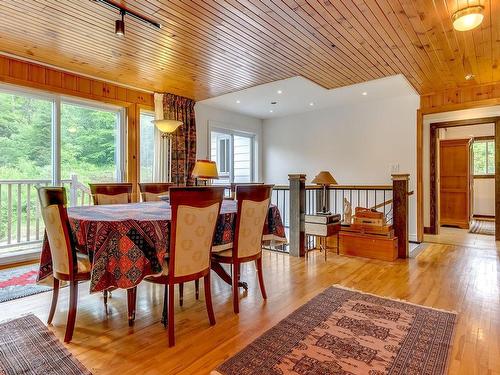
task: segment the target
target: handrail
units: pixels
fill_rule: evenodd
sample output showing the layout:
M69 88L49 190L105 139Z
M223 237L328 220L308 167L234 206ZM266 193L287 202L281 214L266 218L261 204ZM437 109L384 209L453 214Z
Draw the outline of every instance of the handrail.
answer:
M392 190L393 186L391 185L331 185L327 186L327 190L381 190L379 191L386 190ZM322 190L324 186L318 185L305 185L306 190ZM274 185L274 190L288 190L290 186L286 185Z

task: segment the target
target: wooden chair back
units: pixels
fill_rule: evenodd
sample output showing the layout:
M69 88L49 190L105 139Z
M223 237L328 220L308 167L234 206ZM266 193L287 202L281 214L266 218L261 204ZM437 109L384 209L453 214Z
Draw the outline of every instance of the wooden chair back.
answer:
M93 199L94 205L124 204L131 202L132 187L132 183L91 183L89 185Z
M45 226L46 233L50 248L53 265L53 271L54 277L64 280L72 280L76 269L76 258L75 247L73 246L66 206L67 206L66 189L63 187L38 187L38 193L42 216Z
M169 195L169 188L175 185L172 183L139 183L139 187L141 196L143 202L156 201L160 201L159 196Z
M224 193L224 187L186 187L178 188L170 188L170 201L172 212L170 239L169 266L169 278L173 283L195 280L205 276L210 270L211 250L217 222L219 215Z
M262 185L265 183L261 182L256 182L254 183L231 183L230 185L231 195L231 199L237 199L236 196L236 191L238 186L249 186Z
M272 190L274 185L254 184L252 185L241 185L236 187L236 192L238 208L236 221L235 234L233 244L233 259L238 259L242 262L260 257L262 252L262 239L265 221L269 210Z

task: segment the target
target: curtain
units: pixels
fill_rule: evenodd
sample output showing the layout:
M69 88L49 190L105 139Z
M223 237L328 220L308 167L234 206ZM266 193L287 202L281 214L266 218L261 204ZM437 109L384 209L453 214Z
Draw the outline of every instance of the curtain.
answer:
M172 139L172 152L171 181L178 185L194 185L194 180L191 176L196 160L196 133L195 114L194 110L195 102L190 99L172 94L166 93L164 94L155 94L155 110L157 119L170 119L182 121L182 125L173 133ZM158 150L155 149L155 159L157 159L155 166L155 180L163 181L168 180L168 167L166 163L169 150L168 143L165 139L161 139L161 134L157 134L159 139L155 142L155 146L158 145Z

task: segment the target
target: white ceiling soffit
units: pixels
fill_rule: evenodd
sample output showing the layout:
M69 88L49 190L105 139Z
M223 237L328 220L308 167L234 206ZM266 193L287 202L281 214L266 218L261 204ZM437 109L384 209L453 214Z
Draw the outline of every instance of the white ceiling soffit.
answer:
M253 87L239 91L204 100L199 102L210 106L243 114L262 119L281 117L329 107L348 105L369 101L393 97L418 94L402 74L393 76L339 88L328 90L303 77L298 76Z

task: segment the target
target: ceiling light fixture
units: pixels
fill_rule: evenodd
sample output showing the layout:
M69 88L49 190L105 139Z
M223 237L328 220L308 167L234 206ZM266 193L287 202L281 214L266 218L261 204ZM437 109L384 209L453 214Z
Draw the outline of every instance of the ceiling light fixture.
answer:
M315 103L311 102L310 101L309 106L314 106L314 104Z
M115 34L119 36L123 36L125 33L124 12L121 12L121 20L116 20L115 23Z
M240 100L236 100L236 103L239 104L242 102Z
M474 29L482 23L484 17L483 13L484 7L480 5L470 6L457 11L452 15L453 27L458 31L468 31Z
M124 25L124 16L126 15L136 19L153 27L161 30L161 24L155 21L132 10L127 9L118 3L114 1L110 0L89 0L91 1L105 5L112 9L117 10L121 16L121 20L115 20L115 33L118 35L124 35L125 30Z
M465 74L465 79L468 81L474 79L475 77L475 75L471 73L470 73L466 75Z
M367 96L367 92L362 92L363 97L364 96Z
M277 93L278 94L282 94L283 91L282 90L278 90Z
M273 113L273 110L268 111L271 113Z

